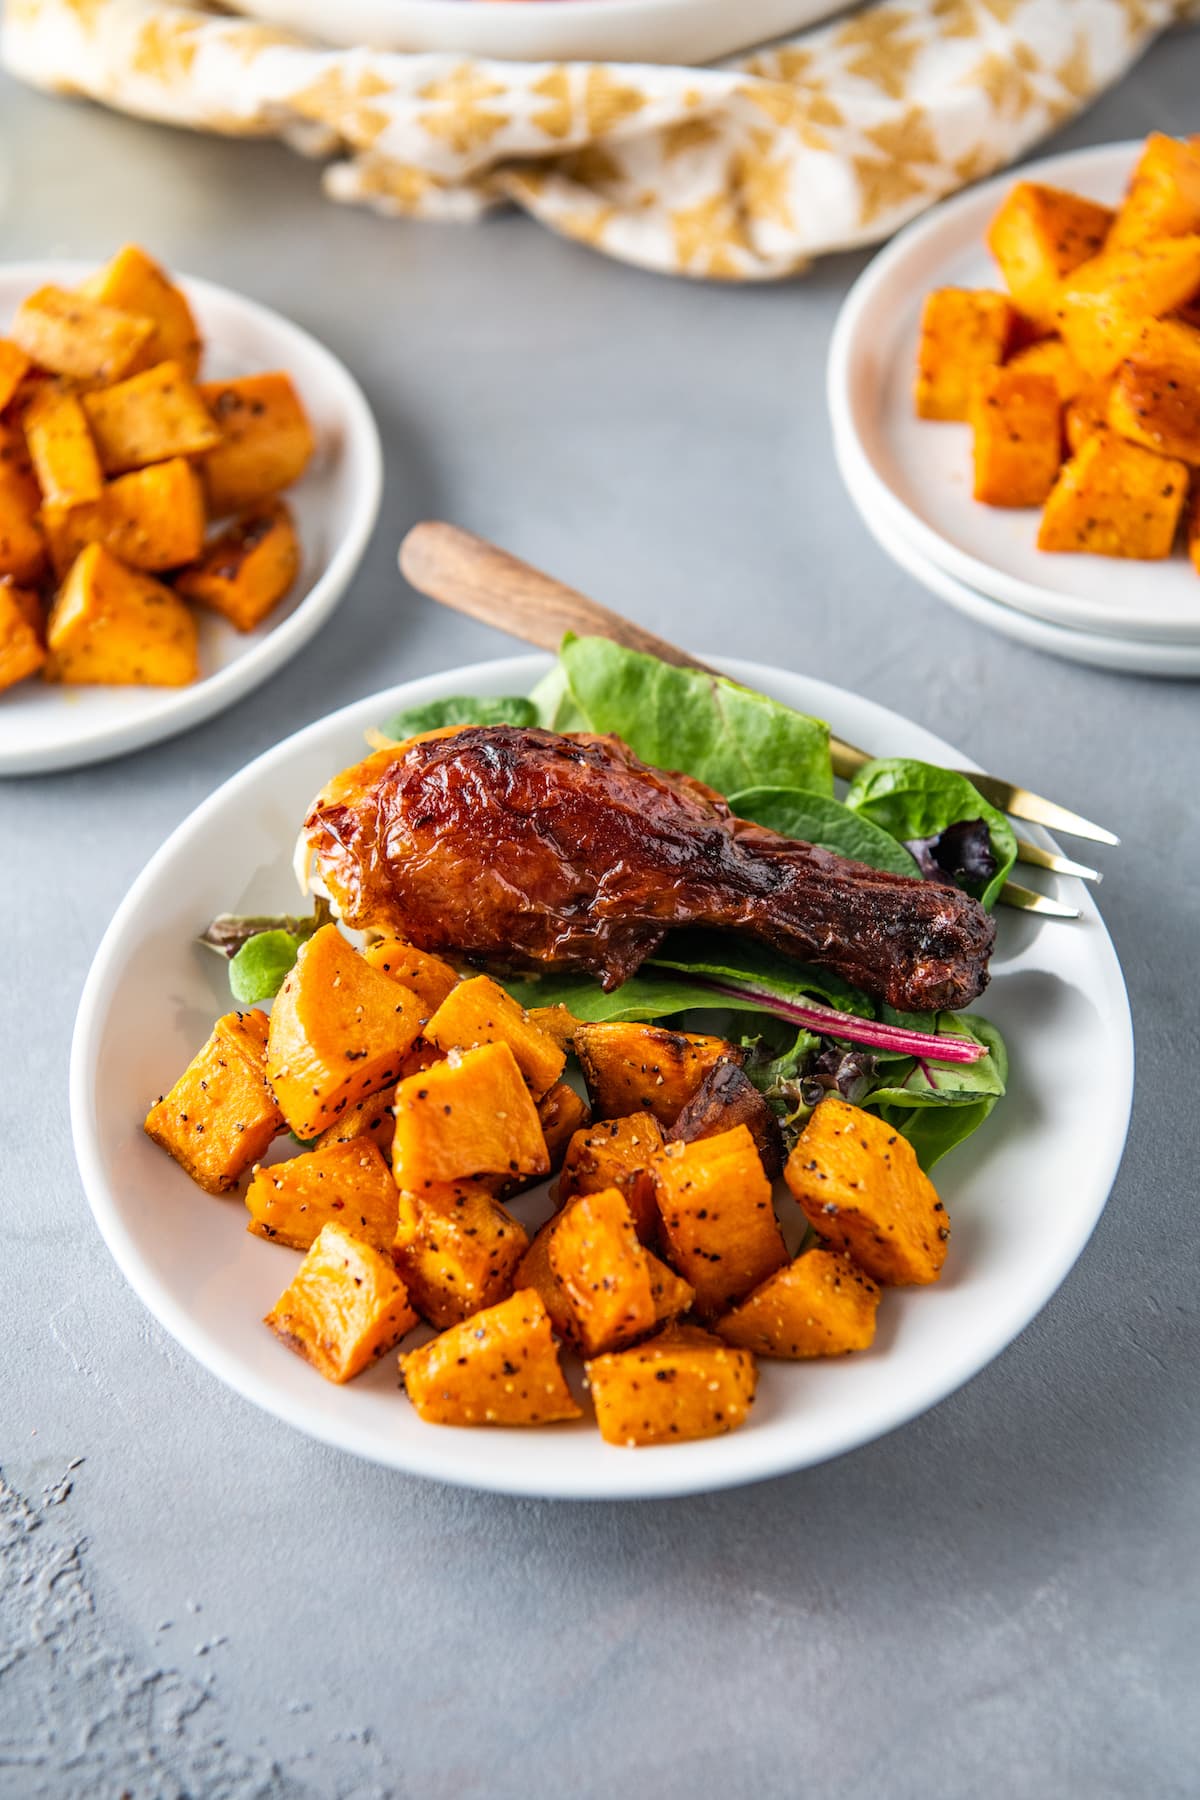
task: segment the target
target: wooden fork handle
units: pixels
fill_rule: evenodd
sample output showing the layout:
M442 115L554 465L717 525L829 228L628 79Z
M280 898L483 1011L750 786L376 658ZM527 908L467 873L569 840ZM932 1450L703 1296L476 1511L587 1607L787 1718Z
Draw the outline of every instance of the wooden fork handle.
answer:
M440 603L541 648L557 653L566 632L604 637L677 666L714 672L693 656L489 542L447 522L427 521L413 527L399 546L400 571L415 589Z

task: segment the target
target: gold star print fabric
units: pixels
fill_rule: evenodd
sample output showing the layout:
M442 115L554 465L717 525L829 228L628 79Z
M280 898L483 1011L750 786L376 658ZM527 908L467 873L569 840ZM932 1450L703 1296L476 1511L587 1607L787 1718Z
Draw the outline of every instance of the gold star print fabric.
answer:
M234 135L280 137L327 162L323 180L332 197L407 216L470 219L499 204L515 203L555 230L613 256L659 272L732 280L765 280L797 273L816 255L880 240L939 197L1009 162L1118 79L1155 35L1186 15L1200 20L1200 0L883 0L776 46L704 69L602 64L535 64L325 48L206 4L182 8L162 0L8 0L4 13L3 56L11 72L43 88L84 96L144 117Z

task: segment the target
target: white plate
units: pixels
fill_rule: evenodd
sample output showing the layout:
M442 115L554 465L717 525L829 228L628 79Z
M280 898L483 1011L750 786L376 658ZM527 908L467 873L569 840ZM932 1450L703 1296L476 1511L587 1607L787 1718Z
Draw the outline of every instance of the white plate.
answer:
M377 427L360 387L337 359L310 335L267 308L208 282L182 277L179 281L196 315L206 348L202 377L216 379L278 368L290 373L312 421L318 449L304 478L287 493L301 541L302 567L293 591L257 630L243 635L217 615L198 609L201 679L185 688L64 687L34 679L0 693L0 776L42 772L101 761L177 734L235 703L295 655L329 617L358 568L378 514L382 485L382 457ZM75 285L94 270L93 264L34 262L0 267L0 321L7 321L25 296L42 284Z
M481 0L241 0L238 10L334 44L400 51L448 52L506 59L576 59L627 62L701 64L806 26L838 10L841 0L554 0L507 0L507 4L486 4Z
M181 825L138 878L103 939L82 996L71 1056L71 1111L78 1162L97 1222L125 1275L163 1325L213 1373L266 1410L315 1437L383 1464L469 1486L532 1495L605 1498L669 1495L720 1488L808 1466L887 1433L955 1389L1000 1352L1044 1305L1082 1250L1108 1195L1125 1140L1132 1087L1131 1021L1119 962L1089 894L1077 883L1051 883L1083 910L1079 924L1052 924L1008 913L984 1008L1007 1036L1012 1062L1011 1091L992 1121L942 1165L939 1178L955 1227L945 1278L935 1288L887 1294L876 1346L863 1356L797 1365L762 1362L758 1404L747 1427L727 1438L640 1451L607 1447L588 1423L529 1431L454 1430L423 1425L398 1392L394 1356L345 1389L333 1387L280 1345L259 1321L291 1278L298 1257L246 1235L241 1199L216 1200L199 1191L140 1131L146 1109L184 1067L230 1001L221 965L193 941L213 913L295 906L291 858L297 827L311 798L330 775L363 754L363 731L399 708L456 692L523 693L547 666L547 658L526 656L429 677L352 705L286 740L233 777ZM828 718L838 733L878 749L962 765L962 754L896 714L826 684L732 660L728 672L784 701Z
M1159 563L1042 553L1036 549L1037 511L986 507L972 500L969 426L919 420L913 412L912 391L921 307L926 293L939 286L998 287L999 276L984 243L984 231L1017 177L1041 180L1110 203L1119 200L1140 147L1132 143L1074 152L1025 166L936 208L900 234L866 269L845 300L831 343L827 393L835 432L853 454L847 475L860 510L888 521L927 559L977 591L1038 618L1067 627L1148 640L1200 644L1200 579L1182 551Z

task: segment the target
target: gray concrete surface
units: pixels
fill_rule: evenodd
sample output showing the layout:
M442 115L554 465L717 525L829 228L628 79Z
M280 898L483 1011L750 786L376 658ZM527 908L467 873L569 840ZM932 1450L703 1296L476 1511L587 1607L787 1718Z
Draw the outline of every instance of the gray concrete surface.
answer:
M0 255L95 255L132 236L173 262L283 307L343 355L371 393L388 446L388 499L367 564L335 623L252 701L193 734L107 767L0 786L5 915L0 1047L3 1190L0 1325L0 1795L505 1800L512 1796L833 1796L840 1800L1192 1797L1200 1790L1196 1253L1200 711L1195 687L1102 675L1041 658L960 620L889 565L862 532L832 466L821 391L832 318L860 259L835 259L795 286L740 292L670 283L616 267L512 217L465 229L397 225L322 204L313 169L281 150L201 140L24 93L0 79ZM405 525L428 513L457 518L698 646L785 663L863 690L1121 831L1102 897L1133 992L1140 1082L1125 1166L1095 1238L1054 1303L992 1368L915 1425L833 1465L742 1492L650 1506L533 1505L406 1481L309 1443L251 1409L176 1350L123 1283L93 1227L74 1168L65 1109L66 1058L77 993L108 916L165 833L219 781L285 732L379 685L508 648L400 590L393 549ZM1200 34L1170 40L1060 140L1073 145L1199 125Z

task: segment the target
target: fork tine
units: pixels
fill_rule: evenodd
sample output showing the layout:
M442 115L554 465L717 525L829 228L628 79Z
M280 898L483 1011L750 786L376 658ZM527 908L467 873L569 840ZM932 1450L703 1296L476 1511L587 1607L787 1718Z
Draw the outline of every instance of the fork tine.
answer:
M1098 884L1103 878L1100 872L1088 866L1044 849L1028 840L1017 836L1017 861L1024 864L1045 869L1054 873L1071 876Z
M1010 881L1004 884L999 895L999 903L1021 910L1057 918L1076 920L1081 916L1079 910L1066 905L1036 891Z

